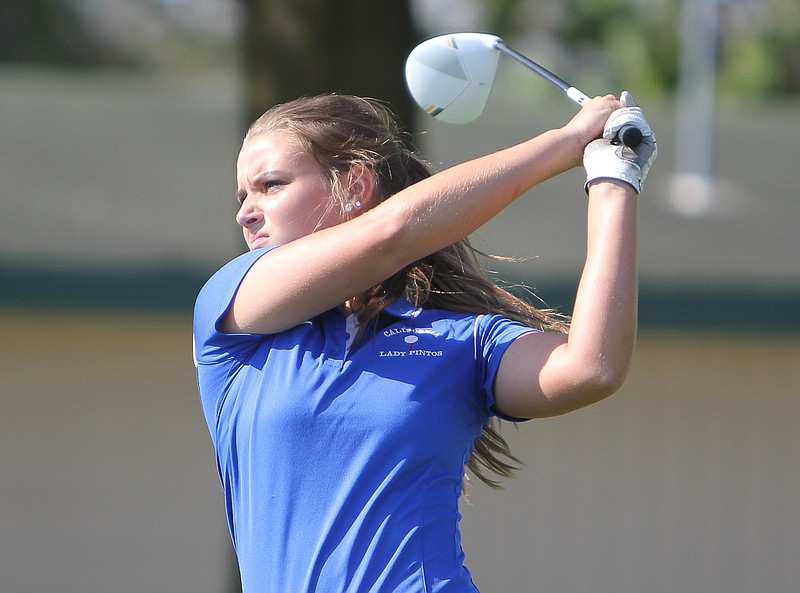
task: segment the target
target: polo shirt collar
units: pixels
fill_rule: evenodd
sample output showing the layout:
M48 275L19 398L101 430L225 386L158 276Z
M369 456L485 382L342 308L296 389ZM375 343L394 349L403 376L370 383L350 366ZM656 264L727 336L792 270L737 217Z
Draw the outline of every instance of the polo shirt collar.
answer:
M422 311L421 307L416 307L409 302L405 297L401 297L385 307L384 312L398 318L406 318L406 319L418 317Z

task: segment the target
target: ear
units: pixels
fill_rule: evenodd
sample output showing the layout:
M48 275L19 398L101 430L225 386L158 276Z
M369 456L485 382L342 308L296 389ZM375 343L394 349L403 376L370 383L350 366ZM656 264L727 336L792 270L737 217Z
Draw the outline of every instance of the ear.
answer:
M353 204L360 203L362 209L369 205L376 188L377 181L373 172L368 167L358 164L351 167L346 176L346 184L348 195L348 201Z

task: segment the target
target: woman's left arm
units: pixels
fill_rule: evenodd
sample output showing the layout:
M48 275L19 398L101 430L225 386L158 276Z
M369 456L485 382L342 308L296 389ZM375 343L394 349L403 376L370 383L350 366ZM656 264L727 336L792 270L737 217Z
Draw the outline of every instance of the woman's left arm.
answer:
M517 339L503 354L495 383L495 401L499 412L512 417L541 417L562 414L603 399L618 389L627 374L635 346L637 323L636 221L637 195L631 186L621 181L604 180L592 185L589 189L587 254L576 297L569 333L565 335L551 332L526 334Z
M657 153L655 139L640 110L628 96L630 106L611 114L602 138L587 146L584 159L588 182L587 249L586 258L577 293L568 334L544 333L525 334L513 342L503 355L495 381L495 399L497 411L507 416L525 418L559 415L599 401L617 391L625 379L633 357L637 327L637 297L638 291L636 249L638 193ZM643 131L644 138L639 148L630 149L613 141L622 126L634 124Z

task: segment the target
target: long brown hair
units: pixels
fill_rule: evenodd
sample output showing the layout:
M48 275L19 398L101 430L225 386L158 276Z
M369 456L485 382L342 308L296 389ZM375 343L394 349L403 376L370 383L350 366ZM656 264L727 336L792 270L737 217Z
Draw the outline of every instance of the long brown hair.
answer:
M253 123L245 139L278 130L290 133L306 151L314 156L328 174L336 207L345 212L346 196L338 180L356 164L372 170L377 183L375 194L383 201L408 186L432 175L432 170L410 146L409 137L400 131L390 110L379 101L346 95L330 94L299 99L273 107ZM547 309L539 309L502 287L489 276L478 257L483 255L471 246L468 239L463 239L414 263L375 286L364 297L364 306L358 312L360 339L379 317L386 306L402 296L416 306L477 314L500 314L541 330L566 332L567 319ZM500 487L499 481L487 475L487 470L501 477L510 477L520 462L511 453L499 430L499 421L493 417L477 442L466 468L491 487Z

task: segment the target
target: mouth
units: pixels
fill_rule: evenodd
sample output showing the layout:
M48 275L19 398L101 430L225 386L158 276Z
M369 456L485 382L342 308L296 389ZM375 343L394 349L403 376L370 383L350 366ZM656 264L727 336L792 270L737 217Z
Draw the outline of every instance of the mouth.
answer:
M270 237L266 234L258 234L250 239L249 244L250 251L258 248L268 246Z

